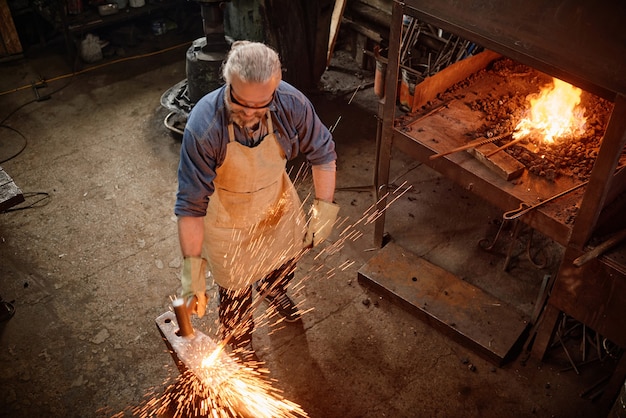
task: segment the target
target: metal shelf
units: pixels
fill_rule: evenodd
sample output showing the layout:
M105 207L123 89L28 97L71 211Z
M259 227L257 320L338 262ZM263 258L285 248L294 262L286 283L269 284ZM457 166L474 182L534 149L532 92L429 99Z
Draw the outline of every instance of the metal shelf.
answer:
M78 34L104 27L109 26L143 17L146 17L161 11L182 6L181 0L161 0L159 1L146 3L144 6L135 8L128 6L116 13L110 15L102 16L94 9L90 9L78 15L70 15L66 16L65 26L69 34Z
M169 16L174 16L177 11L183 8L196 7L199 15L199 8L195 3L178 0L147 0L144 6L135 8L128 6L110 15L101 16L96 8L90 7L79 14L75 15L68 14L65 5L65 0L57 0L53 2L40 5L36 10L39 15L63 34L70 63L73 65L77 63L79 38L89 32L125 23L162 15L167 12Z

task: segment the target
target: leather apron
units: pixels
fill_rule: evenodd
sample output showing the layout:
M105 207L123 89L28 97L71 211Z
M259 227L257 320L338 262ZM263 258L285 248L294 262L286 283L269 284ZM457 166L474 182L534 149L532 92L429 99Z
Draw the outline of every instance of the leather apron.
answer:
M255 147L251 148L236 142L232 123L228 125L229 139L224 162L216 171L214 182L215 190L210 199L204 223L204 236L203 251L215 282L222 287L234 290L243 288L264 277L300 253L305 232L305 219L300 199L294 186L286 171L286 157L274 133L269 109L266 116L269 134Z

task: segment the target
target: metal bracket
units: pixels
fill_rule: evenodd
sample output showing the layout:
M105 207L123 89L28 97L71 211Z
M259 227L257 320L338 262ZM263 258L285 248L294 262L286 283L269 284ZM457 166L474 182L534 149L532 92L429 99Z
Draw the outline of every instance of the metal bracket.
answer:
M519 239L519 236L524 224L516 219L513 222L513 229L511 241L508 246L505 261L503 267L504 271L508 271L510 266L510 262L513 256L513 251L515 244ZM531 254L532 236L533 238L534 229L530 228L530 233L526 243L526 249L525 247L526 256L533 266L539 269L545 268L547 265L547 257L544 256L544 260L541 262L536 262ZM505 225L507 222L503 221L500 226L496 235L491 243L486 238L479 241L479 246L486 251L491 252L494 248L500 238Z

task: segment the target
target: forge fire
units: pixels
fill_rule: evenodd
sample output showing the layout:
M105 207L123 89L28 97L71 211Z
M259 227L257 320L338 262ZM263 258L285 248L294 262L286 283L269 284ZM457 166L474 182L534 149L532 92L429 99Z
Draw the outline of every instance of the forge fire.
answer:
M585 133L585 124L586 120L584 107L580 106L582 90L554 77L551 84L541 88L540 93L527 96L529 105L526 111L527 115L520 120L512 134L513 138L536 137L539 142L553 143L569 138L576 140Z
M553 181L562 176L569 176L584 181L588 179L597 155L613 104L608 101L509 59L505 58L495 62L491 68L473 75L466 83L471 83L473 78L481 77L485 71L491 71L505 78L525 78L530 86L530 92L514 91L498 92L497 86L485 97L481 97L467 104L471 109L485 113L485 123L472 135L489 137L506 134L504 138L496 143L500 146L514 139L517 143L502 150L523 163L529 172Z

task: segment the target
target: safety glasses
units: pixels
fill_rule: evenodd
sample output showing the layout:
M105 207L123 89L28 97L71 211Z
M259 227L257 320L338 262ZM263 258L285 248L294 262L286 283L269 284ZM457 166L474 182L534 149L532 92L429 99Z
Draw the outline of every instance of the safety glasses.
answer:
M270 106L270 105L274 98L274 93L272 93L272 95L268 101L265 104L254 106L242 103L236 98L236 94L233 89L231 84L229 89L230 95L230 99L231 103L244 108L256 110L264 109Z

